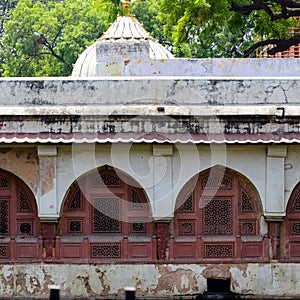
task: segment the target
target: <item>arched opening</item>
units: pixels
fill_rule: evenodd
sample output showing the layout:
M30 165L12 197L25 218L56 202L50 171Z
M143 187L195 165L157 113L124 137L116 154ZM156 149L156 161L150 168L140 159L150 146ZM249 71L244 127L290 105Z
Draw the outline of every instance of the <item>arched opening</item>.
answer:
M19 261L27 261L40 260L42 256L42 245L38 238L40 232L39 221L37 215L37 211L36 202L33 194L23 181L11 173L0 169L0 253L0 260Z
M287 207L286 215L284 224L285 226L285 251L284 258L295 260L300 260L300 183L298 183L294 189L289 200Z
M181 192L177 200L174 221L174 255L175 259L224 260L224 259L233 260L237 259L254 260L260 260L265 258L263 237L260 232L260 221L262 214L262 210L257 192L251 183L245 178L236 172L220 166L216 166L201 173L187 183Z
M76 181L70 189L63 206L59 229L60 233L60 240L59 253L57 253L57 258L77 261L88 260L115 260L119 261L130 260L150 260L157 254L152 252L152 234L153 230L150 206L143 190L136 182L124 174L120 177L120 172L108 167L105 167L91 172Z

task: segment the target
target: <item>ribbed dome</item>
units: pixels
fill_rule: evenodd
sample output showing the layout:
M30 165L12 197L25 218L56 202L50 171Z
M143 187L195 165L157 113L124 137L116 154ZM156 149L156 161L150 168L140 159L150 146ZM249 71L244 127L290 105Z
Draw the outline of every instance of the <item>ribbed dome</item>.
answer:
M83 51L76 62L71 76L83 77L98 76L97 63L101 62L104 63L115 63L132 59L170 59L175 57L152 37L134 17L130 16L119 16L116 20L103 35L100 39Z

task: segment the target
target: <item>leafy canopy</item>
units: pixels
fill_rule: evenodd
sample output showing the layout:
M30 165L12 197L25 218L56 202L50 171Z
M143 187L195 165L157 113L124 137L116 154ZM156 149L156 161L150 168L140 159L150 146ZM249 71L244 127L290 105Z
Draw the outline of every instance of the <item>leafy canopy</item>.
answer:
M45 2L29 0L20 0L13 11L10 19L5 25L5 33L3 39L3 47L1 54L3 61L3 76L56 76L60 75L64 76L69 75L72 69L72 65L76 60L78 56L92 41L96 40L114 18L118 10L113 10L113 3L110 1L103 1L89 0L82 1L74 0L63 1L55 0Z
M294 19L290 19L280 18L276 20L271 19L269 14L264 9L255 10L251 10L247 12L237 10L233 12L233 4L240 5L246 5L253 2L271 2L273 1L253 0L239 0L235 1L229 0L161 0L160 18L165 25L165 33L171 41L173 45L173 51L178 56L205 57L241 57L246 50L256 41L273 38L284 38L289 37L289 27L297 24ZM272 8L278 9L278 5Z
M289 38L289 26L299 26L293 17L295 10L283 10L281 3L298 3L300 12L300 4L298 0L221 0L137 0L132 3L132 12L150 33L166 46L178 57L241 57L248 50L250 55L258 46L267 44L265 40L271 39L284 50L286 43L282 46L276 41ZM3 0L0 4L0 42L0 76L67 76L71 74L72 67L81 52L101 35L122 11L120 0ZM290 45L296 40L289 40Z

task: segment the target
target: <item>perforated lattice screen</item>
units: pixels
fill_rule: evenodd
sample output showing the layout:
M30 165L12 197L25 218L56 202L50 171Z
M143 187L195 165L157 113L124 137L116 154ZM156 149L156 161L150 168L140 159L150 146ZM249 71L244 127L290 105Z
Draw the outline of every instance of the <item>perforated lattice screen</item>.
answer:
M139 222L138 221L130 223L130 227L131 227L130 233L134 235L145 235L146 233L146 223L142 222Z
M297 194L295 198L293 208L292 206L292 211L297 212L299 212L300 210L300 193L298 194Z
M112 172L108 173L98 173L92 176L91 185L94 187L105 187L103 186L112 187L121 187L122 185L122 183L120 179L117 175L118 174L116 174Z
M212 172L212 174L210 174L204 177L202 181L202 189L215 190L220 190L218 189L224 190L228 190L232 189L232 180L231 176L229 176L221 172Z
M27 221L23 220L25 221L18 221L18 234L24 236L29 236L34 234L33 229L33 222L31 221Z
M94 198L93 206L93 215L92 219L93 225L93 233L121 233L121 220L120 222L121 212L120 208L121 204L119 198L108 198L103 197L99 198Z
M204 198L203 201L204 206L202 216L203 220L202 222L203 230L203 234L208 235L233 235L233 215L232 198Z
M10 183L9 179L3 176L0 176L0 189L5 190L11 189L10 188Z
M254 204L252 200L247 193L243 190L241 190L241 197L239 205L240 211L241 214L250 213L255 213L256 211Z
M0 235L8 235L9 233L9 201L6 199L0 199Z
M91 247L91 256L92 258L96 258L103 259L103 258L120 259L121 257L121 244L119 243L101 243L97 244L92 244Z
M194 199L192 193L184 202L180 207L178 211L179 214L194 213L195 211Z
M300 235L300 222L298 221L292 221L291 223L290 230L290 234L293 235Z
M240 234L242 236L251 236L256 235L256 221L254 220L244 220L239 222Z
M134 209L140 209L144 207L144 204L139 194L136 190L135 188L131 188L131 207Z
M233 258L234 256L234 244L232 243L205 243L204 246L204 257L207 258Z
M82 200L83 200L82 194L80 189L76 190L78 191L75 191L70 202L68 209L71 210L79 210L83 209L83 204Z
M7 258L8 254L8 252L7 245L0 245L0 259Z
M19 187L18 189L19 193L18 198L19 207L19 211L24 212L32 212L33 210L32 206L28 197L24 191Z
M83 232L83 219L80 218L76 219L72 219L68 218L67 221L67 230L68 234L75 235L82 234Z
M179 229L178 231L180 236L194 236L196 233L196 225L195 220L179 220L178 223Z

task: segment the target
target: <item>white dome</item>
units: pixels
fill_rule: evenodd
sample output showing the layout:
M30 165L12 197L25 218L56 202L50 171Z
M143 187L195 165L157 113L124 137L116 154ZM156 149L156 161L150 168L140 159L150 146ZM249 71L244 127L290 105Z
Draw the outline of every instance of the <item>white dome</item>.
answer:
M74 66L72 76L81 77L86 77L97 76L97 61L104 61L108 59L110 63L115 59L124 61L128 59L141 57L151 59L170 59L175 57L167 49L160 44L152 37L149 34L135 18L131 16L119 16L116 20L104 34L101 38L82 52L79 57ZM138 46L138 49L134 46Z

